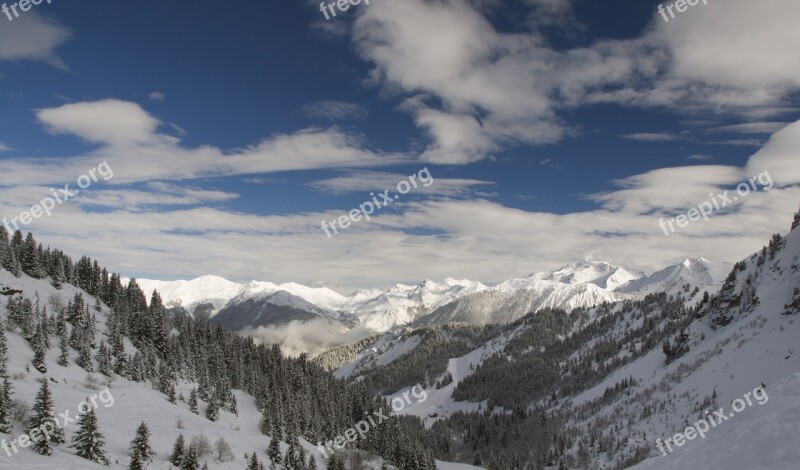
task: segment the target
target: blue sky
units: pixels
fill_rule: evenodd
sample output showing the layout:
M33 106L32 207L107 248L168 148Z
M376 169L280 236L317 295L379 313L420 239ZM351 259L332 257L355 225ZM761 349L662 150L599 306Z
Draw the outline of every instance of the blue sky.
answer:
M371 1L326 21L315 2L82 2L78 5L57 0L36 6L12 21L0 15L0 206L9 219L105 160L115 170L113 179L97 182L79 196L25 227L46 243L94 256L128 276L173 279L214 273L236 280L295 281L347 290L357 286L378 287L430 278L463 277L491 283L589 257L649 270L693 255L732 262L759 248L771 233L784 230L800 198L797 159L790 150L798 140L800 69L797 59L799 6L792 0L710 2L693 7L666 23L657 14L658 1L517 0ZM659 217L672 217L707 200L709 192L725 188L769 170L776 187L746 197L734 208L665 238L658 227ZM321 229L321 219L334 219L426 166L436 182L329 240Z

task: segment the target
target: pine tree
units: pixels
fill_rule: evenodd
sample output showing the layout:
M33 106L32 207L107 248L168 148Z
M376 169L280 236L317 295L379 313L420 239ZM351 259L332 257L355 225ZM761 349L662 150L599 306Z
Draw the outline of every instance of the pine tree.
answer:
M183 458L185 451L185 443L184 438L181 433L176 440L173 447L173 451L169 459L172 464L177 466L181 466Z
M2 387L0 387L0 433L10 433L12 429L11 419L12 415L11 410L11 386L8 380L8 377L4 377Z
M37 246L32 234L29 232L24 242L22 254L22 259L20 260L23 272L34 278L39 279L44 277L40 264L37 250Z
M182 460L181 467L182 470L198 470L199 466L197 451L194 446L190 446L186 454Z
M247 470L259 470L260 464L257 457L257 454L254 452L251 457L249 461L249 463L247 467Z
M217 421L219 417L219 409L215 398L213 396L209 401L206 413L206 417L211 421Z
M47 371L47 368L45 360L45 350L43 345L41 341L34 341L34 356L32 362L34 368L44 375Z
M191 413L192 411L195 415L199 413L198 408L197 397L197 393L196 388L193 388L190 393L189 402L188 402Z
M97 418L93 408L89 407L88 411L80 415L77 423L79 428L76 434L73 438L71 447L75 448L78 456L102 465L109 465L110 462L103 448L104 444L104 437L99 430Z
M318 470L317 467L316 461L314 455L310 455L307 467L308 469L309 470Z
M144 470L148 462L153 462L153 457L156 453L149 444L150 432L145 422L142 422L137 429L135 438L131 441L130 448L132 452L132 459L128 469L131 470Z
M59 346L60 352L57 364L63 367L69 367L70 359L70 352L69 345L65 329L63 334L60 335L60 339Z
M8 356L7 351L7 340L5 334L5 330L3 326L2 322L0 322L0 378L4 378L8 376L7 367Z
M791 231L792 231L798 227L799 225L800 227L800 211L796 212L798 213L795 213L793 222L791 227Z
M76 363L81 367L88 372L94 372L94 365L92 360L91 353L88 343L84 341L80 348L80 352Z
M280 437L276 437L274 433L271 437L267 452L270 461L274 463L278 463L282 461L282 455L280 450L279 441Z
M53 410L53 399L48 384L48 379L44 378L32 409L33 415L29 421L28 426L28 433L32 438L35 433L40 438L36 439L32 447L33 450L41 455L52 455L52 447L65 443L65 439L63 430L60 426ZM40 430L48 429L48 433L44 434Z

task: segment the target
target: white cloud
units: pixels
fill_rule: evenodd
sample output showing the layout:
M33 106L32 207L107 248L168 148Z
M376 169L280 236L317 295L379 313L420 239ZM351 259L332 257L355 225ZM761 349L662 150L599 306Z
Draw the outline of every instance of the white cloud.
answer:
M95 102L70 104L55 108L38 111L39 120L55 134L73 134L91 142L101 144L100 148L86 154L69 158L38 158L34 160L26 158L7 160L0 170L0 185L15 186L20 180L32 184L53 184L72 180L103 161L107 161L115 172L115 177L108 183L117 184L158 180L186 180L206 177L256 174L285 171L342 168L364 168L411 162L412 158L404 154L376 152L368 148L362 136L348 134L334 127L326 129L310 128L291 134L278 134L264 140L256 145L228 152L211 146L188 148L181 146L178 138L156 132L161 122L143 110L138 104L116 100L105 100Z
M707 129L708 132L717 133L730 133L753 134L772 134L792 123L786 122L754 122L752 123L748 123L724 126L716 127Z
M755 120L795 112L790 99L800 86L800 65L794 52L800 40L800 29L792 27L800 18L800 4L794 0L732 0L710 4L665 24L653 8L653 18L638 38L622 40L603 40L570 49L554 49L540 29L558 27L565 32L574 26L570 0L527 0L525 4L536 19L529 21L529 31L500 32L484 14L497 6L494 1L445 0L438 2L410 1L377 3L361 11L351 30L358 53L373 66L371 81L405 95L404 108L431 139L423 158L435 163L462 164L484 159L509 146L554 143L576 131L559 118L564 110L596 103L613 103L643 107L660 107L680 112L743 116ZM732 126L727 131L747 133L776 131L774 124Z
M0 142L0 152L5 152L13 150L13 149L2 142Z
M2 18L4 24L0 30L0 60L28 60L43 61L60 68L66 68L65 64L55 53L56 49L69 40L72 34L67 28L50 19L44 17L32 11L10 21L4 21L8 18Z

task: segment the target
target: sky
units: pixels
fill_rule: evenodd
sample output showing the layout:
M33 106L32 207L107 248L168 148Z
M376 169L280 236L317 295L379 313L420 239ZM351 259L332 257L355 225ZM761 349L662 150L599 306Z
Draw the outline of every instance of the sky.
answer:
M649 271L700 255L714 261L736 261L761 248L773 233L786 232L800 201L800 55L800 3L795 0L713 0L690 7L664 22L656 1L626 0L409 0L360 2L326 20L318 2L189 1L44 1L23 11L6 0L9 14L0 14L0 215L49 246L91 256L123 276L170 280L214 274L239 282L254 280L328 286L341 292L452 277L494 283L589 258ZM419 184L385 207L328 237L321 222L337 220L389 188L391 195L411 176L430 175L429 185ZM707 202L707 207L752 178L752 191L671 233L663 223ZM30 208L67 186L70 191L94 168L95 180L39 218Z

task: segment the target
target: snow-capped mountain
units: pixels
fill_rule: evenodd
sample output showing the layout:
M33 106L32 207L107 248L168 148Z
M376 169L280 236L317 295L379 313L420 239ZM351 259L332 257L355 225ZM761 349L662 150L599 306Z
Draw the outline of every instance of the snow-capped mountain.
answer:
M190 280L163 281L144 279L136 279L137 283L148 296L156 289L165 305L172 307L180 306L186 309L190 314L194 314L195 310L202 305L210 304L212 308L204 310L208 312L206 318L212 317L241 289L241 285L227 280L218 276L206 275ZM122 281L127 282L127 278Z
M573 284L541 279L536 275L506 281L494 287L465 296L435 310L427 316L419 320L418 325L433 324L442 324L450 322L461 322L481 324L492 323L508 323L516 320L531 312L544 308L561 308L569 311L575 308L600 304L606 302L617 302L631 297L629 296L604 289L590 282Z
M631 281L641 278L645 274L639 271L616 266L606 262L598 261L584 261L582 262L570 264L554 271L534 274L533 278L544 280L568 284L575 284L590 283L607 290L614 290L623 285Z
M681 293L685 282L717 287L717 279L724 277L721 289L689 307L674 296L660 294L629 302L588 308L565 315L559 312L540 312L508 324L469 328L462 325L433 326L391 332L364 341L355 348L343 347L320 356L320 361L329 364L337 376L360 382L372 382L399 392L410 381L430 378L429 400L402 413L420 418L428 427L460 412L479 420L483 410L503 408L509 412L521 406L547 410L548 422L557 421L580 437L562 448L560 458L528 452L525 461L536 459L543 468L598 468L675 469L758 468L784 470L797 468L800 452L797 447L800 394L800 357L797 346L800 309L800 229L796 228L785 237L775 236L765 248L737 263L722 277L706 259L691 260L658 272L637 286L668 285L671 280ZM537 429L542 423L535 412L532 417L507 418L518 429ZM472 430L498 419L499 412L481 423L475 422L458 437L470 439ZM510 432L493 450L511 448L516 444ZM686 426L701 430L700 421L705 420L707 431L692 438ZM685 435L682 442L675 441L676 432ZM671 448L664 442L672 438Z
M439 283L430 280L426 280L415 286L398 284L384 292L380 292L371 298L363 291L359 291L349 298L349 302L342 306L342 311L354 315L363 326L378 331L386 331L396 326L408 324L412 322L417 318L453 301L460 297L488 289L485 285L479 282L464 280L457 280L449 278Z
M704 292L712 294L719 290L725 278L730 271L732 264L724 262L712 262L701 257L696 259L687 259L682 262L626 283L617 288L617 292L641 296L657 292L666 292L670 295L676 296L679 294L688 301L701 299Z
M284 322L322 317L348 324L356 324L380 332L416 322L420 324L442 324L453 320L480 324L512 321L540 308L561 308L567 310L610 302L642 298L649 293L664 292L674 296L681 295L688 305L693 305L707 292L716 293L730 268L729 263L716 263L701 258L685 261L648 275L636 270L600 261L586 261L570 264L553 271L536 273L524 278L512 279L491 287L476 281L449 278L439 282L426 280L417 285L398 284L387 290L360 290L346 296L326 287L315 288L296 283L250 282L246 284L238 284L216 276L205 276L187 281L136 280L148 295L157 289L166 305L184 308L194 318L211 319L230 328L241 326L265 326L273 321ZM248 319L258 324L248 325L242 323ZM222 313L229 318L215 318Z
M385 291L376 289L356 291L347 297L326 287L314 288L295 283L276 284L271 282L252 281L246 284L238 284L216 276L204 276L196 279L185 281L163 281L140 279L136 281L149 296L156 289L166 305L184 308L193 317L211 319L228 327L241 324L243 318L258 318L259 326L264 326L263 322L279 318L284 322L294 319L303 320L319 316L347 323L356 323L377 331L387 331L395 326L404 325L423 315L464 295L481 291L489 287L479 282L467 280L446 279L441 282L427 280L417 285L398 284ZM237 318L215 318L219 315Z

